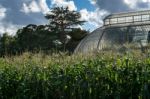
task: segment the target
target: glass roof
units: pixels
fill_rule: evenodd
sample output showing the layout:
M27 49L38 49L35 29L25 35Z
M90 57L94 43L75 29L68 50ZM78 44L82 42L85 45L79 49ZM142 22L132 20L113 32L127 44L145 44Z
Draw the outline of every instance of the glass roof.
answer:
M118 50L125 46L128 47L129 47L129 45L135 48L139 48L148 45L150 40L150 25L146 25L144 26L125 27L113 28L99 28L94 31L82 40L75 50L75 53L82 52L80 53L85 53L97 50L109 50L107 49L114 50ZM128 46L125 45L129 44L128 45Z
M113 49L117 50L121 49L121 48L126 46L126 48L140 48L148 46L150 41L150 10L145 10L147 11L141 11L124 13L120 13L114 14L107 16L104 20L104 26L97 29L90 34L81 41L75 50L75 54L77 52L86 53L90 51L99 50L109 50L107 49L115 50Z
M142 11L134 12L124 13L114 14L107 16L104 20L104 26L113 25L118 25L116 24L121 25L126 25L124 24L128 25L126 24L130 25L133 24L131 25L136 24L150 24L150 10L146 10L148 11Z

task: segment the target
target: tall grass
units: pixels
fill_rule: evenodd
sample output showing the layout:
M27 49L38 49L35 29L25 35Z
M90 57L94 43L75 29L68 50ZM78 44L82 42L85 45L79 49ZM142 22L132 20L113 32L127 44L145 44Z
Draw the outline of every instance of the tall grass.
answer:
M42 53L37 54L25 53L23 55L19 56L0 58L0 98L3 99L142 99L146 99L150 98L150 59L148 54L143 54L135 52L131 53L122 54L109 52L100 52L102 53L97 53L85 55L75 55L69 56L63 53L50 55L52 56L42 54Z

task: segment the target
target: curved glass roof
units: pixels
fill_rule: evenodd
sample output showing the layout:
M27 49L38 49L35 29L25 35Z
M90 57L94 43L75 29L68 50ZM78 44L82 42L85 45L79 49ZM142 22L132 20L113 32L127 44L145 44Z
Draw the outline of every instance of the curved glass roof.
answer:
M109 28L103 29L105 28L99 28L93 32L81 41L80 43L75 50L75 53L79 52L84 53L85 53L96 50L118 50L125 46L128 47L136 48L140 48L146 46L147 46L150 41L150 25L146 25L144 26L125 27L113 28Z
M81 52L83 53L95 50L106 50L110 49L112 50L116 49L118 50L125 46L128 48L139 48L144 47L148 45L150 41L150 10L146 10L148 11L139 11L135 12L123 13L114 14L107 16L104 20L104 26L101 27L97 29L90 34L81 41L75 50L75 52Z
M86 52L96 49L98 44L99 38L102 34L103 29L101 28L96 29L93 33L92 33L85 37L78 45L75 51L76 52Z

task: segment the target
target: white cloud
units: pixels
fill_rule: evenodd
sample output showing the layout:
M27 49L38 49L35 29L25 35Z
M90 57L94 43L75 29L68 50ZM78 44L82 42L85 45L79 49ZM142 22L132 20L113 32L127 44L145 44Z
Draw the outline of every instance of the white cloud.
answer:
M32 1L29 6L30 11L33 12L40 12L41 10L36 1Z
M2 23L0 23L0 34L7 33L9 33L9 35L15 35L16 32L20 26L12 24L13 23L6 23L8 24Z
M20 11L25 13L29 13L30 12L29 8L26 3L23 3L23 6Z
M53 0L51 1L52 5L56 4L60 4L64 2L64 0Z
M62 0L52 0L52 6L58 6L62 7L60 6L67 7L68 7L70 11L71 11L75 10L76 12L77 8L74 3L74 1L70 1Z
M1 20L6 17L6 10L7 12L6 8L5 8L0 5L0 20Z
M21 27L16 25L10 24L8 25L6 26L8 27L6 27L4 32L2 33L6 32L10 34L8 35L15 35L17 30L19 30L17 29Z
M6 30L4 26L2 25L0 25L0 33L4 33Z
M96 5L96 1L98 0L89 0L92 5Z
M10 34L14 34L17 29L23 27L21 26L25 26L29 24L46 24L47 22L48 21L44 18L44 14L48 12L50 10L46 1L48 0L16 0L12 1L6 0L0 0L0 4L3 6L0 6L0 34L4 33L5 32L9 32ZM69 10L77 10L77 7L75 5L73 0L72 1L62 0L52 0L50 1L52 5L50 5L51 7L55 5L63 6L68 7L69 7ZM7 17L6 14L6 10L7 12Z
M137 2L138 4L139 0L124 0L124 3L128 5L129 7L133 9L137 7Z
M41 10L44 14L48 12L50 10L46 2L46 0L39 0L39 6Z
M25 13L39 13L40 12L45 13L49 11L49 9L46 3L46 0L42 0L36 1L35 0L31 1L29 4L29 2L23 3L23 5L21 11Z
M82 9L81 11L80 9L81 16L81 20L83 20L87 21L89 19L88 14L90 13L86 10L88 9Z
M47 3L46 4L46 0L9 0L0 0L0 34L5 32L6 31L10 31L8 32L14 33L19 27L24 26L30 24L44 24L48 21L44 18L44 14L48 12L50 10ZM97 9L94 11L88 11L86 8L81 10L80 11L83 20L87 21L86 25L87 24L91 24L90 25L98 27L102 25L103 23L102 19L109 13L107 12L113 12L111 13L118 12L128 11L132 10L144 8L150 8L150 0L89 0ZM50 7L59 6L69 7L69 10L76 10L77 12L77 8L74 2L74 0L49 0L51 3Z
M149 8L150 6L150 0L124 0L124 3L128 5L128 7L132 9L136 9ZM142 7L142 5L143 5L143 6ZM145 7L144 8L144 6L145 6Z
M87 9L84 9L80 10L81 16L81 20L84 20L88 22L88 24L95 25L93 26L98 27L102 25L103 23L103 19L107 14L108 16L108 12L104 10L101 10L97 8L95 11L87 11Z
M150 0L141 0L145 3L150 2Z
M15 34L17 30L23 26L25 26L29 24L46 24L47 22L48 21L44 18L44 14L49 11L49 8L46 2L46 0L15 0L11 1L7 0L0 0L0 34L2 34L6 32L7 32L12 35L13 34Z

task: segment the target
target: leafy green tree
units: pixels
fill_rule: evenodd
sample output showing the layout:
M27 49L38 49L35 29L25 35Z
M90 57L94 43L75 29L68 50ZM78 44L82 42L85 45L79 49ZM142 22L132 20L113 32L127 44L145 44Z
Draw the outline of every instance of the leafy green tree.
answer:
M19 44L19 50L23 52L25 51L29 51L34 50L34 49L36 45L35 46L36 43L35 42L38 38L37 39L38 36L35 31L36 31L37 26L33 24L31 24L27 26L22 29L20 29L18 30L16 35L18 44Z
M6 33L5 32L1 38L0 36L0 55L3 56L7 54L11 55L20 54L26 51L34 52L41 51L41 50L45 52L46 52L53 49L56 51L56 50L63 51L67 49L69 51L73 51L78 43L79 43L81 39L82 39L86 36L88 32L74 27L77 25L81 25L86 21L81 21L80 18L81 17L80 13L75 11L71 11L67 8L59 7L54 7L56 8L52 8L52 9L45 17L49 20L49 24L47 25L40 25L30 24L18 30L15 36L11 36Z
M51 31L47 25L40 25L38 26L33 24L29 24L31 25L28 25L22 29L19 29L16 35L18 46L19 44L19 52L29 51L34 52L42 50L46 51L51 49L55 48L55 45L53 41L57 39L57 38L56 34Z
M72 39L68 42L66 47L69 52L73 52L82 39L89 34L89 31L83 30L82 30L79 28L75 29L73 29L69 34L71 38Z
M8 33L4 33L0 39L0 56L11 55L11 54L15 54L16 50L15 45L16 47L15 38L12 36L8 35Z
M80 20L81 16L79 12L75 11L70 11L67 6L65 9L64 7L55 7L51 9L50 13L47 13L45 17L49 20L49 26L51 29L51 31L54 31L57 35L59 39L63 46L65 46L67 38L68 33L71 31L72 31L73 27L78 25L82 25L85 21L82 21Z

